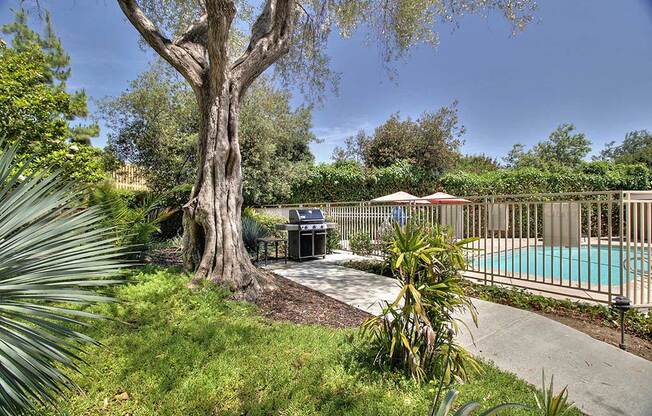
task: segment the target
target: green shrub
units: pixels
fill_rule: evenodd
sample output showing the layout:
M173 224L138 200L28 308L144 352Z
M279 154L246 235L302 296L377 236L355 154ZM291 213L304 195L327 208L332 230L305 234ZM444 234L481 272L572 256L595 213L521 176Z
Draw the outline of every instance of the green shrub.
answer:
M453 315L468 311L476 321L476 311L463 289L461 271L466 268L464 246L469 240L455 241L449 231L440 227L427 228L408 223L405 227L394 224L394 236L387 251L394 278L399 282L401 289L396 299L384 307L381 315L367 320L363 325L363 335L369 339L371 348L376 352L374 361L384 367L401 369L418 381L441 377L448 384L455 378L465 379L479 368L477 362L462 348L452 340L459 330L457 323L461 321Z
M129 248L130 252L136 257L140 257L150 249L154 235L160 232L160 224L168 219L175 211L162 205L160 198L154 194L141 194L125 193L114 188L110 182L103 182L92 188L87 198L87 206L96 206L105 216L105 225L112 228L117 245ZM123 197L128 194L128 198Z
M287 223L287 219L283 217L272 215L266 214L259 211L250 207L248 207L243 210L242 217L249 217L254 219L266 230L268 234L277 234L276 225L281 224Z
M338 228L327 229L327 253L332 254L336 250L340 248L341 235Z
M372 254L374 249L373 243L369 234L359 231L353 233L349 238L349 243L350 249L354 254L362 256L367 256Z
M304 175L299 175L292 180L290 197L275 203L335 202L342 201L364 201L401 190L417 195L429 194L438 189L442 189L449 193L462 196L511 194L650 189L650 171L645 165L619 164L601 161L585 163L575 168L560 168L553 170L546 170L534 168L503 169L480 173L458 172L450 172L438 177L431 175L410 164L402 162L383 168L366 168L357 163L344 163L322 164L309 167Z
M258 239L266 237L270 234L269 230L255 218L251 216L243 216L241 222L242 220L242 234L244 245L251 253L257 249Z

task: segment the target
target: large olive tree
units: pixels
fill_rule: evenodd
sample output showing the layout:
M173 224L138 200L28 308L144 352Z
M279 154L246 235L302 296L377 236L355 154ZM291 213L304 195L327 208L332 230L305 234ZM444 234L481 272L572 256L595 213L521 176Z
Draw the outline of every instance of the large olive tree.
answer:
M400 57L412 47L424 43L434 45L438 42L437 27L440 23L456 23L460 16L474 13L503 15L510 23L514 31L522 29L531 19L535 0L264 0L259 5L248 4L246 0L117 0L126 17L140 33L145 42L180 73L192 87L200 110L200 124L197 177L190 199L184 208L184 262L194 273L194 283L206 279L226 285L250 298L255 297L262 287L263 277L252 265L242 242L240 221L242 204L242 184L241 155L238 134L240 106L247 89L256 78L274 64L285 74L285 80L296 78L309 79L308 86L321 88L328 78L324 70L328 61L323 53L325 42L335 26L342 36L349 36L357 27L366 30L380 47L383 60L388 62ZM248 26L251 34L240 50L237 43ZM256 19L249 19L258 5L260 12Z

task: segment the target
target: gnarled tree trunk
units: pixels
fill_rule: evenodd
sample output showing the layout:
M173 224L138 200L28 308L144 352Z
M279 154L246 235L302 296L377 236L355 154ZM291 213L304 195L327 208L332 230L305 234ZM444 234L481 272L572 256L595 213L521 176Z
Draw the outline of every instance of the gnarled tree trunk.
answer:
M193 285L204 279L227 286L236 291L244 293L247 298L254 298L260 293L262 275L252 264L243 243L241 230L242 186L241 158L238 137L238 128L240 104L238 84L226 80L220 93L214 97L209 91L197 97L202 116L200 127L200 147L198 175L189 201L184 207L184 243L183 254L185 267L194 271Z
M233 61L228 56L229 33L236 11L234 0L202 0L205 7L204 14L181 35L173 40L166 38L143 12L135 0L117 0L125 15L152 48L178 71L188 81L196 95L201 117L199 140L199 161L197 178L189 201L184 207L184 262L187 268L194 271L193 285L205 279L225 285L249 299L254 299L268 282L264 274L253 266L243 243L241 226L242 186L241 157L238 138L239 106L247 87L267 68L288 52L296 15L296 0L266 0L263 10L254 23L248 48L239 58Z

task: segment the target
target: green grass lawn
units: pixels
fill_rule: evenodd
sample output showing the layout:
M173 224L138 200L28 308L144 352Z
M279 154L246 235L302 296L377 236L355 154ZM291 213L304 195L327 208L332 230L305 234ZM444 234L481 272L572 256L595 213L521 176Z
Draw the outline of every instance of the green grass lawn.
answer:
M133 274L133 283L115 288L115 295L121 302L93 307L113 319L96 322L90 333L104 345L90 349L85 357L89 365L84 368L84 374L74 376L82 391L72 391L56 411L48 411L47 415L270 415L425 415L434 395L435 385L418 386L396 374L381 373L356 360L360 341L352 340L354 331L267 321L260 317L254 305L226 300L224 292L209 287L193 293L185 287L189 277L170 269L148 269ZM483 363L484 374L459 387L462 394L458 403L476 399L485 407L506 401L534 404L533 388L514 377ZM128 392L129 400L118 400L115 396ZM510 414L532 414L523 409Z

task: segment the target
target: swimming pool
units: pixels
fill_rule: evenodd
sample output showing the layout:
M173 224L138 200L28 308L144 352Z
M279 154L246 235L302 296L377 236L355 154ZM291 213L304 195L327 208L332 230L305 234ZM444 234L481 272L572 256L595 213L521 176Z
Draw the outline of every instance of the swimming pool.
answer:
M608 285L610 272L612 285L620 284L621 268L623 275L623 279L633 278L634 274L649 273L649 258L647 250L636 249L630 248L629 262L627 256L627 249L614 246L610 249L608 245L584 245L577 247L539 246L522 247L497 253L483 254L471 262L474 270L491 272L496 275L510 275L516 277L529 278L558 284L562 282L565 284L574 283L583 287L603 285ZM622 264L629 266L623 268Z

